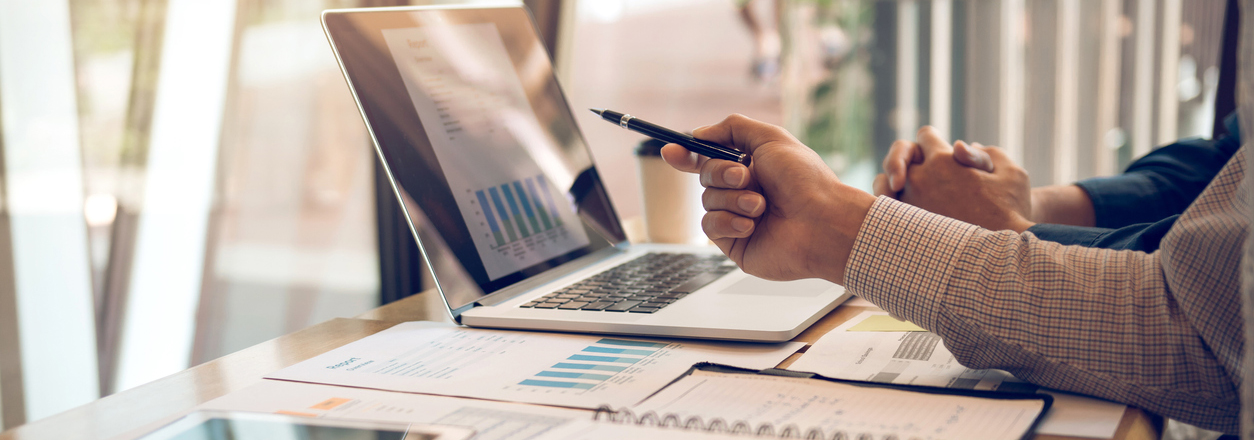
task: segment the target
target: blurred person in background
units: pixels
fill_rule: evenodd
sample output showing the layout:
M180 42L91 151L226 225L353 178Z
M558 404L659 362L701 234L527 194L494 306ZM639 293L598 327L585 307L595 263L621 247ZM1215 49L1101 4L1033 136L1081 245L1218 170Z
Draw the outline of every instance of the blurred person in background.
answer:
M782 15L783 0L737 0L737 8L741 19L750 32L753 40L753 53L751 71L752 77L759 82L768 82L774 80L780 72L781 40L779 26Z

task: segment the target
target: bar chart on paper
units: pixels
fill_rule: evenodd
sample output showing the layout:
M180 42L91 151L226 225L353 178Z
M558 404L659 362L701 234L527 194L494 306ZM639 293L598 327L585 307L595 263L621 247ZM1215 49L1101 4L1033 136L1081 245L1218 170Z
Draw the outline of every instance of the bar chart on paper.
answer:
M506 331L450 327L431 327L420 322L402 324L271 374L266 378L397 391L593 409L603 404L622 406L633 404L655 392L699 362L714 362L760 369L775 365L796 351L803 344L755 344L720 342L670 342L572 334Z
M632 366L657 353L669 344L662 343L603 338L587 346L580 351L522 381L518 385L525 387L533 387L537 390L591 390L625 372Z

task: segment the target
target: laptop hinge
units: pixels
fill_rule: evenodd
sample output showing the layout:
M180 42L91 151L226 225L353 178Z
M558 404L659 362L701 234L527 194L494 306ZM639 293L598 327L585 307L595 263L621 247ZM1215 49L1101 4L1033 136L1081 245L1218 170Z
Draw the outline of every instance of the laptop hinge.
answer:
M462 324L461 320L461 315L475 307L479 306L478 302L472 302L461 307L451 310L452 317L457 324Z

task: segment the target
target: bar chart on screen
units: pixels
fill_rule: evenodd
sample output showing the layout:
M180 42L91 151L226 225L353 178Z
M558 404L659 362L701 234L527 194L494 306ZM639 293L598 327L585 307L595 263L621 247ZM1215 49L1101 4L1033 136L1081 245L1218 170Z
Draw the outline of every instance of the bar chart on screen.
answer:
M541 173L530 177L518 178L489 187L476 189L464 188L461 203L468 207L467 224L476 246L491 275L496 276L507 274L565 253L587 244L587 236L580 228L570 208L559 204L565 202L560 194L555 196L552 185Z
M553 147L530 103L499 32L490 24L388 29L384 35L428 139L489 278L494 280L573 251L590 243L571 199L566 196L567 186L555 185L549 177L569 172L545 152ZM456 45L440 44L451 40L438 37L456 35Z
M476 191L474 202L478 204L482 217L481 228L486 225L489 231L483 231L484 238L495 244L489 247L505 255L522 250L515 248L514 244L519 243L526 248L540 247L568 238L569 234L557 209L545 179L542 175L523 179Z

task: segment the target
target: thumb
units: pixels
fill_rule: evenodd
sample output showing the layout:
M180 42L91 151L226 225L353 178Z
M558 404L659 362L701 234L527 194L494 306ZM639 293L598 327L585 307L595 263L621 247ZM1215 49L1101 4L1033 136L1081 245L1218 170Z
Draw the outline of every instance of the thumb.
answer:
M898 191L893 190L890 186L888 175L882 173L877 175L873 181L872 188L873 186L873 194L877 196L887 196L895 199L899 199Z
M1004 152L1006 151L994 146L986 146L976 143L969 146L973 150L978 150L982 151L990 158L991 168L1000 168L1002 169L1015 167L1019 166Z
M984 149L970 145L962 141L957 141L954 145L954 152L953 156L956 162L968 167L978 169L990 173L994 171L995 167L993 161L989 155Z

